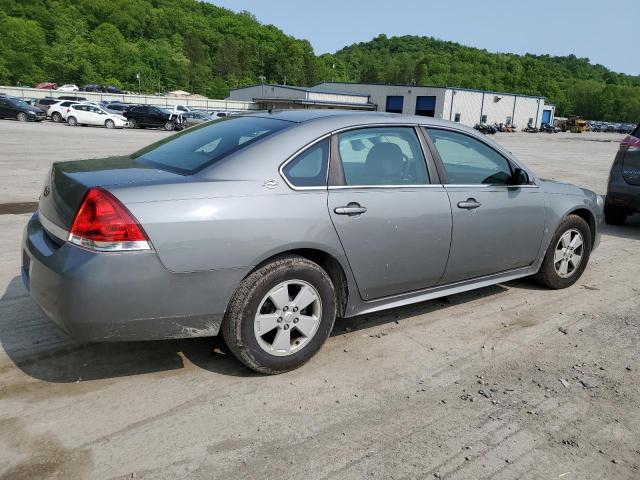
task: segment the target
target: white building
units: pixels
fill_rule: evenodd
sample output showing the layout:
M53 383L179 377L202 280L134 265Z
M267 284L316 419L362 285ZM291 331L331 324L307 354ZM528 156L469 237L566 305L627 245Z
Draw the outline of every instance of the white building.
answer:
M468 89L464 88L397 85L325 82L310 88L315 89L364 94L370 95L370 102L376 104L378 111L382 111L431 116L458 122L471 126L480 123L490 124L499 123L514 125L520 129L530 125L540 127L541 123L552 123L556 106L546 105L544 97Z
M313 87L296 87L277 85L258 85L232 90L229 98L233 100L254 101L263 109L298 108L332 108L372 110L437 117L473 126L478 123L494 124L499 123L515 125L519 130L529 125L539 127L543 123L552 123L555 112L554 105L546 105L543 97L460 88L401 85L325 82Z
M252 101L257 103L261 109L319 108L357 109L362 110L375 110L376 106L370 103L368 94L326 91L315 87L299 87L280 85L262 84L231 90L229 99L234 100Z

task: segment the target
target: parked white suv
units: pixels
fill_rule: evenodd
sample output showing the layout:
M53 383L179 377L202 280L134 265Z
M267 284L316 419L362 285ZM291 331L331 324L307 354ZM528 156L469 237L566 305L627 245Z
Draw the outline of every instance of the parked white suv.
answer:
M128 125L128 120L121 115L110 113L103 109L95 105L83 103L79 104L71 105L69 110L66 115L65 119L70 126L83 125L102 125L109 129L118 128L122 128Z
M67 100L65 100L52 104L47 111L47 115L50 116L51 120L57 123L64 121L69 110L71 106L76 104L80 104L82 102Z
M57 91L62 92L77 92L79 91L79 87L77 85L73 84L66 84L57 88Z

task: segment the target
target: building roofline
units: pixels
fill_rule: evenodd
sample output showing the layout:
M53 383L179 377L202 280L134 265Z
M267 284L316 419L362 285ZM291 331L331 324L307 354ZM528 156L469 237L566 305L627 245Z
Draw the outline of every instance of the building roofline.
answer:
M529 98L544 99L547 97L511 92L504 92L469 88L463 87L446 86L424 85L418 85L382 83L366 82L343 82L325 81L327 82L322 82L311 88L319 87L324 84L362 85L379 86L388 86L412 88L429 88L445 90L465 91L481 93L485 93ZM342 92L346 94L351 92ZM357 93L353 93L353 95L357 95Z
M307 105L326 105L367 109L373 109L377 108L377 104L371 103L365 103L361 104L357 103L351 103L335 101L330 101L307 99L293 99L277 97L255 97L251 100L256 103L263 103L267 102L280 103L289 103Z
M316 87L304 87L284 85L274 84L255 84L243 87L235 88L229 90L232 91L236 91L249 88L258 87L273 87L305 92L333 94L338 95L347 95L363 97L369 97L369 95L360 93L352 93L335 91L323 90L319 90L313 89Z

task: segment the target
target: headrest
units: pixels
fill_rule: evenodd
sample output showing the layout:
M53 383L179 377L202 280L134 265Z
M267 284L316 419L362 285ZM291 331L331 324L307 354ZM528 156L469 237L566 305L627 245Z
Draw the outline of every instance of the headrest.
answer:
M402 151L399 146L393 143L384 142L376 144L370 149L366 159L366 167L368 175L379 184L381 179L389 180L398 180L402 177L403 171L403 156Z

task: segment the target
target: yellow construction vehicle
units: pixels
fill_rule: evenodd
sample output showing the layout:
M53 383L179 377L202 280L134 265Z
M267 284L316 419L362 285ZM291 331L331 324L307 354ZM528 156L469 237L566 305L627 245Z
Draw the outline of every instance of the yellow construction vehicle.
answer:
M567 120L566 125L566 129L573 133L582 133L588 131L589 129L587 122L581 117L576 115L571 115Z

